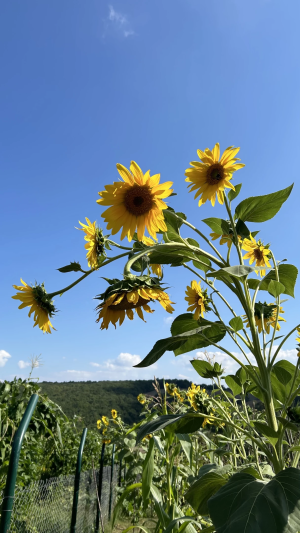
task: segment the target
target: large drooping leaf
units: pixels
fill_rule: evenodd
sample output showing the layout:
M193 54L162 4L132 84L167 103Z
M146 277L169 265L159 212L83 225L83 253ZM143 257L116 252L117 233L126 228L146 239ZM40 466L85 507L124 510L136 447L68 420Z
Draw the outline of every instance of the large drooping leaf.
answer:
M213 232L218 234L221 235L225 234L229 234L230 228L229 223L225 220L217 218L211 218L203 219L202 222L203 222L210 227Z
M280 472L268 483L258 480L248 474L240 473L235 474L208 502L208 506L213 523L218 533L297 533L300 529L300 471L295 468L289 468Z
M208 515L209 513L207 503L210 498L222 487L227 483L227 479L221 475L216 471L211 471L201 476L201 478L195 481L185 494L185 498L193 508L197 514L204 515Z
M215 362L212 366L208 361L193 359L191 363L193 367L200 376L206 379L211 379L219 376L223 374L224 371L219 363Z
M137 443L143 439L147 435L168 427L169 430L175 433L186 434L192 433L198 430L202 425L204 417L196 413L184 413L186 414L170 415L164 415L157 418L147 423L140 427L137 436Z
M224 379L229 388L231 389L234 396L236 396L241 393L242 389L242 385L239 379L236 375L227 375Z
M142 481L142 494L145 505L150 495L150 490L153 476L154 472L154 440L152 437L150 440L148 449L145 460L143 464Z
M284 285L285 289L282 293L294 297L294 289L298 273L298 269L294 265L288 264L280 264L278 270L280 283ZM259 290L263 290L267 291L271 280L276 280L276 275L275 270L271 270L263 279L260 286ZM248 284L251 289L256 289L259 281L255 279L248 279Z
M150 264L169 264L175 266L177 266L195 259L195 254L191 251L187 249L181 250L183 249L177 250L170 250L170 246L169 248L163 247L167 250L162 252L163 244L160 249L151 253L149 257Z
M208 326L202 333L197 336L189 338L185 343L174 349L175 356L197 349L210 346L212 342L216 343L223 339L226 333L224 326L218 322L211 322L201 318L197 322L193 317L193 313L185 313L178 316L173 322L171 326L171 331L172 335L177 335L189 331L194 330L196 324L203 327Z
M274 447L277 442L278 440L278 436L277 432L265 423L260 421L254 421L254 423L255 429L267 438Z
M244 265L235 265L237 266L225 267L211 273L207 274L207 277L213 277L218 279L222 279L224 276L224 274L235 278L245 278L251 273L255 272L256 270L260 270L264 268L265 267L252 267Z
M286 360L281 360L276 363L273 367L271 373L271 382L275 400L279 400L281 404L286 402L291 394L293 392L297 389L300 383L300 377L299 373L293 384L293 379L296 369L296 368L293 364ZM275 401L275 408L278 409L282 406Z
M264 222L274 217L280 209L282 205L288 198L292 190L293 184L285 189L266 195L247 198L240 203L236 208L235 214L236 218L246 221L253 222Z
M153 364L167 351L175 350L180 348L183 344L187 344L189 341L193 346L193 340L195 337L197 341L198 339L200 333L210 327L206 325L196 327L194 330L184 332L184 333L157 341L152 349L148 354L139 364L135 365L135 367L140 368L149 366ZM195 321L194 325L198 325L196 321Z

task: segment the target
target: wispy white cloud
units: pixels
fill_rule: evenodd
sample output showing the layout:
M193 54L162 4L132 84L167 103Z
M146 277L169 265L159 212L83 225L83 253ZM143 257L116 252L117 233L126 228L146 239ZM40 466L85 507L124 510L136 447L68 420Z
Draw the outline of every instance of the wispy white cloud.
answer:
M107 33L115 32L122 36L126 38L135 35L135 33L129 20L127 15L121 12L116 10L112 5L108 5L109 11L107 19L105 21L105 29L103 35L104 38Z
M169 316L164 318L164 323L169 325L170 324L173 322L174 318L175 317Z
M0 350L0 367L4 367L9 358L11 358L11 355L7 352L4 350Z
M20 360L18 363L19 368L23 369L32 365L31 364L30 362L25 362L27 361Z

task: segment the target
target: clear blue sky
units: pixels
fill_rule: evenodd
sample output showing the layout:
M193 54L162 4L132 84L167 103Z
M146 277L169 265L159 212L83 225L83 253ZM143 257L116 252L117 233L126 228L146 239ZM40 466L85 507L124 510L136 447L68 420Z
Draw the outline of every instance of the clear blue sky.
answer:
M153 1L113 0L111 4L98 0L15 1L2 3L0 20L1 192L1 296L0 351L1 379L27 374L28 368L21 368L31 355L42 354L44 365L37 373L42 379L53 380L149 378L155 374L161 377L195 376L188 363L190 356L176 358L169 352L154 369L132 370L130 364L145 356L157 339L168 336L169 330L165 312L157 304L146 325L137 318L116 330L101 331L96 323L93 298L107 287L100 276L121 276L123 263L96 274L55 302L60 311L54 321L57 332L45 336L10 297L21 276L27 283L44 281L49 292L62 288L76 278L75 274L62 274L55 270L74 259L85 264L84 235L73 228L86 217L99 221L102 210L96 203L98 192L118 177L115 165L118 161L126 166L134 158L144 171L161 172L162 181L173 180L177 195L170 203L175 209L185 211L190 221L196 223L209 216L223 216L222 208L205 205L200 208L187 191L184 172L190 161L196 159L196 151L220 142L222 150L229 145L241 146L240 156L246 167L235 175L235 183L243 181L242 197L275 191L295 182L293 195L273 220L258 227L262 240L272 243L277 259L286 258L299 267L299 161L300 115L299 27L300 5L298 0L175 0ZM191 278L186 272L166 268L165 275L178 314L185 311L184 291ZM299 284L298 303L290 298L285 305L285 316L293 326L299 317ZM294 343L293 339L286 347L289 359L295 358ZM231 369L228 360L219 355L217 359Z

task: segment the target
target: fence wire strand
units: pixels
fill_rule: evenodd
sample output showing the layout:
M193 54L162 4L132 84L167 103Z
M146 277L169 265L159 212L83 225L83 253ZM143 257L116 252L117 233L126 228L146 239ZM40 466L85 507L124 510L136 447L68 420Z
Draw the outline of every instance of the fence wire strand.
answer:
M69 533L70 531L73 497L75 475L68 475L34 482L24 487L16 487L13 509L10 526L9 533ZM81 473L78 505L77 514L76 533L94 533L98 502L97 501L97 487L99 476L99 471L95 476L92 469ZM108 521L110 488L111 482L111 467L106 465L103 469L103 476L101 498L101 509L104 526ZM115 468L112 483L112 508L113 510L116 494L116 489L118 482L118 468ZM2 505L3 496L0 492L0 510Z

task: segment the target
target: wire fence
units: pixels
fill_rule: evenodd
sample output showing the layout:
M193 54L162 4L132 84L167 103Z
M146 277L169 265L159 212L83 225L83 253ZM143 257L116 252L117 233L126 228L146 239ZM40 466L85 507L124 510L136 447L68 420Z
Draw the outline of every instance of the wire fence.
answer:
M67 475L34 482L24 487L16 487L12 514L8 533L70 533L75 475ZM98 508L97 491L99 487L99 472L89 471L81 473L77 514L76 533L95 533L97 509ZM100 504L103 524L106 525L109 519L110 498L113 510L116 496L116 488L118 484L119 470L117 465L113 470L113 478L111 479L112 466L105 466L103 470L101 496ZM0 493L0 510L2 505L3 493Z

